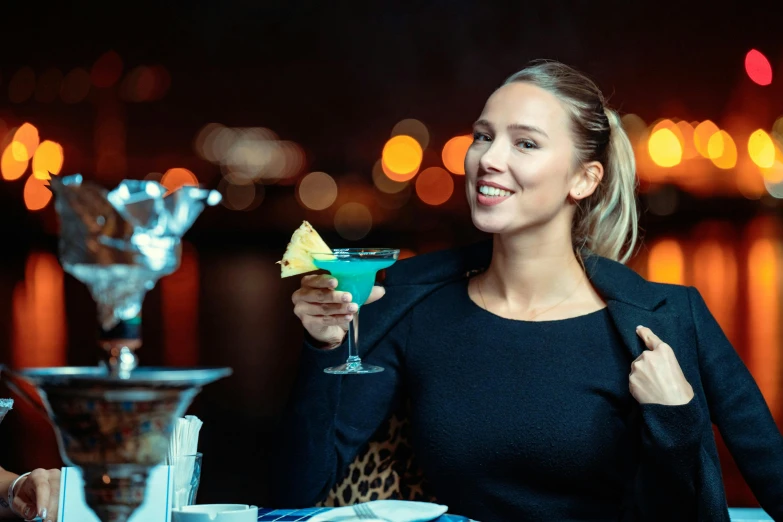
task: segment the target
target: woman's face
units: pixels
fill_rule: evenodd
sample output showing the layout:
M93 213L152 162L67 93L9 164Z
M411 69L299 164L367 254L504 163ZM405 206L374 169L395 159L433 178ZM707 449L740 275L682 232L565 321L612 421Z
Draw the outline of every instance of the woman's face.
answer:
M544 226L555 220L564 220L570 230L573 209L568 200L569 195L578 199L585 196L578 193L579 176L574 175L575 153L569 125L568 114L555 96L537 86L519 82L505 85L491 95L474 127L474 140L467 153L465 161L466 189L473 221L476 227L487 233L512 233Z

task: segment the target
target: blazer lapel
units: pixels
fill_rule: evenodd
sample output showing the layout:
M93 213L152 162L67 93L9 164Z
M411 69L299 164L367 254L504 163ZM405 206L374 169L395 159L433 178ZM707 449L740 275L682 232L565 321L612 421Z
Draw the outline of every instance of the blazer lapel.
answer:
M670 345L675 346L679 335L676 316L660 311L650 311L618 300L607 300L607 308L612 319L624 344L634 361L648 348L636 332L636 327L640 325L650 328L655 334Z

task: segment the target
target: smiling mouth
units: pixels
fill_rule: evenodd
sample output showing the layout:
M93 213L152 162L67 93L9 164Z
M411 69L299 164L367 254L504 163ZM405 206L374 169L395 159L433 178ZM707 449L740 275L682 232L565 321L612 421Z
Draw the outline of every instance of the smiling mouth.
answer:
M513 192L506 190L488 186L487 185L483 185L478 187L478 192L482 195L491 198L502 198L509 197L514 194Z

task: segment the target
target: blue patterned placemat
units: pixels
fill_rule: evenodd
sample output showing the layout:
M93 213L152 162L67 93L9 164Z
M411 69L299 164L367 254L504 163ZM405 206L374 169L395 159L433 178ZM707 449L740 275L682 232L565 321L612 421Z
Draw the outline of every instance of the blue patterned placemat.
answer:
M296 510L284 509L274 509L260 508L258 522L293 522L306 521L315 515L329 510L331 508L308 508ZM447 514L440 517L434 522L468 522L469 519L461 516Z

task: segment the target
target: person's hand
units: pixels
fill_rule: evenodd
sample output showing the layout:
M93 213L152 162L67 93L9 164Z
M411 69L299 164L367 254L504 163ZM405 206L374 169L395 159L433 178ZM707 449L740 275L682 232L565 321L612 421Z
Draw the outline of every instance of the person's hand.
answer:
M648 328L639 325L636 330L637 334L645 343L648 349L632 363L629 384L630 391L633 397L641 404L684 405L691 401L694 395L693 389L685 377L673 351L671 347L660 339Z
M358 306L352 302L352 296L346 292L336 291L337 280L330 275L308 275L303 277L300 289L294 292L292 299L294 306L294 313L300 320L310 336L324 344L323 349L333 349L341 344L348 329L348 324L358 310ZM375 286L365 304L373 303L385 295L385 290L381 287Z
M44 522L56 522L58 513L61 471L57 469L46 470L42 469L36 469L27 476L22 478L15 486L15 494L12 509L18 514L22 515L25 520L32 520L39 516Z

